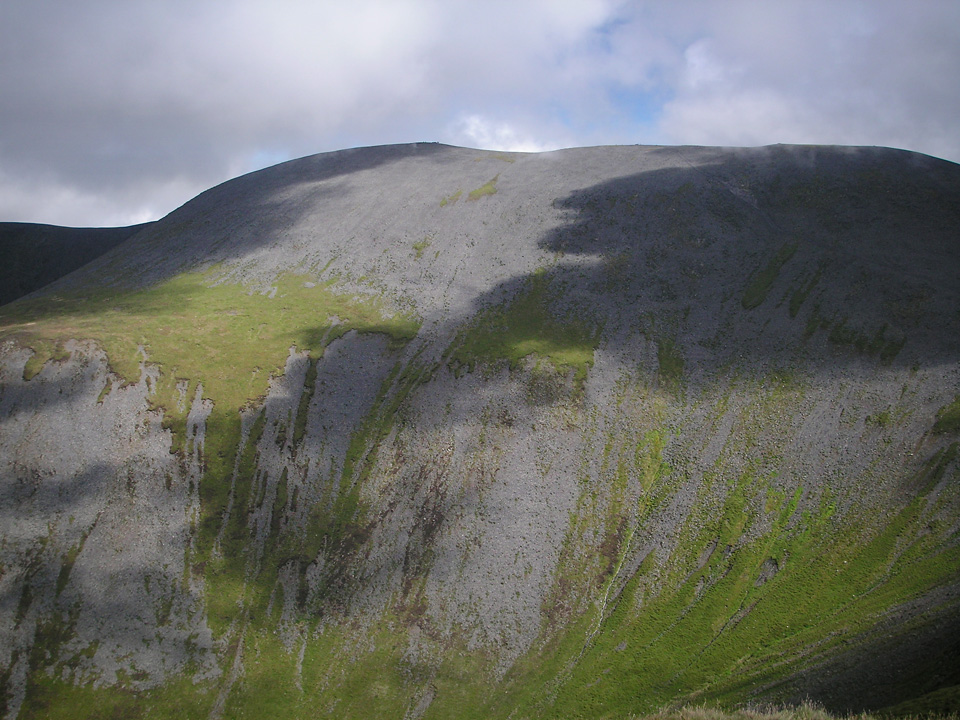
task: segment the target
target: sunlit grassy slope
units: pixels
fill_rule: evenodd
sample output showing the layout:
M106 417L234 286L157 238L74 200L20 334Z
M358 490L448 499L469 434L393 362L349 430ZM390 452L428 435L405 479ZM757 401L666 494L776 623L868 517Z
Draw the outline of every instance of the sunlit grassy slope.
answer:
M269 288L256 289L229 282L217 283L210 273L187 273L142 290L96 289L23 301L0 308L0 339L11 339L35 351L23 370L25 380L37 374L48 361L66 358L64 343L70 339L92 339L107 355L110 367L122 382L135 382L140 376L140 364L145 360L160 367L160 381L149 400L164 412L164 424L174 431L174 450L183 442L187 412L198 383L202 384L203 396L213 402L213 413L208 423L215 430L207 435L207 480L201 488L201 547L208 549L224 508L240 436L240 409L263 398L271 378L281 375L290 349L319 357L328 343L350 331L385 334L392 343L403 345L416 335L420 323L414 318L401 314L386 316L380 303L368 297L336 293L335 282L316 283L303 276L285 275ZM179 380L186 380L186 388L176 389Z

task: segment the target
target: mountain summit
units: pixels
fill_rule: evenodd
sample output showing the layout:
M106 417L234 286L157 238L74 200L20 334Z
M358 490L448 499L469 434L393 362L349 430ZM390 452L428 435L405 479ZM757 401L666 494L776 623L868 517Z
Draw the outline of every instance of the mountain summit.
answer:
M80 269L0 310L0 701L5 717L332 717L479 718L620 717L678 703L791 703L813 698L835 711L883 709L960 683L960 166L891 149L790 146L760 148L596 147L526 155L414 144L345 150L291 161L226 182L131 236Z

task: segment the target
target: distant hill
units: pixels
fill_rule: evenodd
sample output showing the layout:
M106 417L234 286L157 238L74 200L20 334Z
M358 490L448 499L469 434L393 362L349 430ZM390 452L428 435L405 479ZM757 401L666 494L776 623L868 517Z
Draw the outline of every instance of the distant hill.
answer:
M150 223L118 228L71 228L40 224L5 222L0 222L0 257L4 258L0 266L0 306L34 291L75 270L111 249L148 225Z
M690 706L751 707L814 701L834 712L950 708L960 677L960 166L929 157L885 148L778 146L763 148L599 147L526 154L415 144L346 150L286 162L215 186L82 267L0 310L0 715L15 717L619 718Z

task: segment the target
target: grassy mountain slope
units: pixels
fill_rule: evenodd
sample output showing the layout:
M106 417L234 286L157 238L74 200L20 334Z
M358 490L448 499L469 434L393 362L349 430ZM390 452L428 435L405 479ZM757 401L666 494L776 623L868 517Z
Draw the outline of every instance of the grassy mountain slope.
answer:
M215 187L44 292L0 309L0 564L0 696L9 717L185 716L626 717L668 705L819 701L835 711L880 709L956 686L960 623L960 423L960 170L950 163L894 150L779 146L760 149L613 147L511 155L421 144L342 151L285 163Z

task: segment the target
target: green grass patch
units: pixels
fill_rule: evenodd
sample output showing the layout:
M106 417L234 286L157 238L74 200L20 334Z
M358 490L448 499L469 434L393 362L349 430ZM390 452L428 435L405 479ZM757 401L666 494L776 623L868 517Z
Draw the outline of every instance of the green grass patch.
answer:
M788 243L783 245L765 267L755 272L752 277L750 282L745 291L741 303L743 308L748 310L758 307L766 298L783 265L794 255L798 247L798 243Z
M430 237L426 237L420 241L414 242L412 246L415 254L415 259L420 260L422 257L425 250L431 245L432 241Z
M98 404L102 404L103 402L112 390L112 378L108 376L105 383L98 396L97 401Z
M213 400L214 408L207 421L203 479L200 486L201 511L193 566L196 572L209 572L208 597L214 606L210 623L223 629L236 612L236 600L241 593L244 551L248 542L245 528L228 524L223 540L226 559L208 564L214 541L223 523L240 437L240 409L265 396L271 378L282 374L291 346L319 357L325 344L351 330L385 334L397 348L415 337L420 325L415 318L402 314L388 314L377 299L336 292L334 282L315 284L296 274L279 277L272 297L237 284L213 284L213 276L189 272L144 290L91 289L60 297L46 297L13 303L0 309L0 339L11 339L36 351L25 375L36 374L45 362L60 359L67 339L92 339L106 352L111 370L125 383L140 380L141 345L150 362L160 367L160 377L149 398L153 406L164 411L163 425L174 432L174 451L186 451L186 417L198 383L202 383L204 397ZM252 467L243 467L237 480L236 509L243 523ZM186 403L182 403L177 383L187 379ZM294 438L303 430L294 423Z
M952 402L940 409L937 414L937 418L933 428L934 432L940 434L955 433L960 432L960 395L957 395Z
M892 424L893 418L889 409L866 416L865 421L866 425L882 428L887 428Z
M309 365L305 375L304 386L300 398L294 423L294 430L293 441L295 445L299 445L305 435L309 408L309 406L314 394L318 369L319 359L309 358Z
M956 558L920 556L910 564L911 572L887 577L901 537L919 528L918 504L896 517L890 526L861 544L855 531L827 539L823 533L793 535L777 531L729 552L714 552L705 566L651 602L638 603L636 581L631 581L619 605L559 696L554 711L543 717L626 715L689 696L695 691L710 702L728 705L743 697L739 693L773 679L788 666L799 661L806 648L834 632L846 637L899 598L908 598L950 568ZM744 497L730 496L718 527L721 548L733 548L750 525L743 513ZM779 572L767 582L758 585L758 573L771 557L780 557ZM698 535L697 549L713 531ZM744 683L745 670L755 675Z
M171 680L160 687L146 690L136 690L122 676L118 685L96 688L90 685L76 685L42 673L35 673L28 682L27 696L18 716L19 720L74 720L78 718L105 719L122 718L132 720L151 718L160 719L174 717L200 720L208 717L217 696L210 683L194 684L192 678L182 676Z
M28 381L40 373L45 365L49 362L62 362L70 358L70 354L64 346L63 341L58 340L37 338L30 346L34 353L27 361L23 370L23 380Z
M458 189L455 193L447 197L442 198L440 202L440 206L443 207L455 204L460 198L462 194L462 190Z
M492 364L505 359L515 370L524 358L533 355L548 360L561 375L573 370L575 382L579 383L585 380L588 368L592 367L594 351L599 341L599 329L577 318L561 317L554 313L549 277L540 272L531 277L518 295L505 305L481 311L460 335L450 359L456 365L466 366L472 371L478 363Z
M884 709L878 714L882 717L925 718L939 717L944 718L950 717L955 718L960 717L960 685L952 685Z
M32 373L37 363L66 358L63 343L69 338L95 340L107 353L112 370L127 382L135 382L140 376L138 345L143 345L150 361L160 365L171 388L161 387L158 400L169 401L176 378L189 378L192 382L203 381L205 395L233 411L264 395L271 376L281 372L290 346L321 351L321 338L329 332L328 341L352 330L383 333L402 345L415 335L420 325L415 319L401 314L388 316L376 299L336 293L333 281L306 288L303 277L290 275L279 278L274 298L235 284L211 285L211 276L190 272L141 291L115 291L100 289L69 296L42 298L14 303L0 309L0 337L34 349L37 362L29 366ZM341 322L332 328L329 318L337 316Z
M879 327L872 337L858 330L848 326L846 317L832 324L828 336L829 341L837 345L852 347L859 353L867 355L877 355L883 363L888 364L898 355L905 343L905 338L890 338L886 336L888 328L886 324Z
M668 388L676 389L682 381L684 370L684 361L683 356L675 341L672 337L664 337L659 340L657 350L659 376Z
M497 191L496 184L499 178L499 174L477 189L471 191L468 195L468 201L476 201L483 197L494 195Z
M811 338L819 329L828 331L828 340L835 345L848 347L861 354L878 356L882 364L889 364L895 359L905 345L906 339L902 333L894 331L892 336L888 334L889 326L884 324L879 327L870 335L862 330L848 325L848 318L843 317L831 319L821 314L819 306L815 306L808 317L804 333L804 338Z

